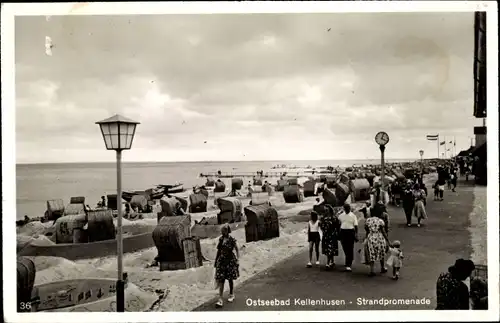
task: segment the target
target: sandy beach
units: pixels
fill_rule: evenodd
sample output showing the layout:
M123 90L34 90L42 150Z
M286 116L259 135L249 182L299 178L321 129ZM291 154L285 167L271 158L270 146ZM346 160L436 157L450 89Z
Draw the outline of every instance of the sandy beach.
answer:
M125 254L123 259L124 271L128 273L129 282L141 290L148 305L149 311L190 311L211 300L216 294L213 283L213 262L216 251L217 238L201 240L202 255L208 260L201 267L184 270L159 272L158 267L149 267L158 252L155 246L135 252ZM278 211L280 220L280 237L271 240L246 243L243 222L241 228L233 231L232 235L238 242L240 253L240 277L235 283L236 288L261 272L265 272L277 264L295 255L305 252L307 247L306 224L308 212L316 202L316 197L306 197L302 203L286 204L282 192L276 192L268 199ZM67 279L88 278L116 278L116 256L72 261L58 257L33 257L37 269L35 285L43 284ZM473 253L471 258L478 263L486 263L486 245L484 241L486 226L486 188L478 187L465 187L464 190L470 190L470 194L474 194L474 209L470 215L470 236ZM44 234L54 229L51 223L33 222L17 229L18 245L35 240L37 244L50 245L55 244ZM153 213L145 214L143 219L133 221L123 220L123 232L131 231L132 227L155 227L157 222L156 215L160 207L156 205ZM203 218L216 216L218 211L213 196L209 198L207 212L191 214L192 225ZM430 188L437 178L437 174L430 174L425 177L426 186ZM251 199L244 197L247 192L241 191L242 206L248 205ZM356 211L363 206L363 202L353 203L353 209ZM189 192L178 195L185 197ZM362 215L356 212L361 221Z
M157 254L155 247L124 255L124 271L128 273L129 281L143 290L161 300L150 310L157 311L190 311L211 298L215 292L213 288L213 261L215 257L217 238L201 240L202 253L207 260L202 267L176 271L159 271L158 267L147 268ZM290 256L302 250L307 246L306 231L305 223L295 222L292 218L302 211L311 209L315 202L315 197L306 198L303 203L295 204L285 204L281 193L277 192L270 200L277 207L280 218L280 237L271 240L246 243L244 228L235 231L231 234L237 239L240 249L240 278L236 281L237 285ZM57 257L33 257L37 269L35 285L53 282L66 279L87 278L116 278L116 256L73 261ZM36 239L38 243L54 244L44 234L51 226L47 223L34 222L18 230L18 241ZM155 226L157 219L151 217L135 221L123 220L124 231L128 226ZM207 216L214 216L219 211L215 208L205 213L193 214L192 222ZM248 205L249 200L243 200L244 205Z

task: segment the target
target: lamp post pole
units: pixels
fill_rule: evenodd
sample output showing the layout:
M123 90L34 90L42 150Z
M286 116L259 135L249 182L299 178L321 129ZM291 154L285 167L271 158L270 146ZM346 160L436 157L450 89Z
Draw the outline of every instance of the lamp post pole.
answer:
M124 294L125 284L123 274L123 245L122 226L123 212L122 208L123 206L121 202L122 200L122 150L117 148L116 153L117 183L117 200L119 201L118 205L117 228L117 268L118 273L117 288L117 312L124 312L125 304L124 306L125 300Z
M387 133L382 131L381 131L376 134L375 138L375 142L379 145L379 147L381 154L381 173L380 177L381 183L381 197L384 204L389 203L387 202L385 196L386 198L385 191L386 193L385 176L385 149L386 145L389 141L389 137Z
M419 153L421 158L420 163L421 168L420 171L420 179L422 182L423 184L424 171L424 167L423 160L424 150L420 150Z
M107 150L115 150L116 154L117 188L117 226L116 230L117 250L117 272L116 295L116 308L117 312L125 312L125 287L127 279L126 275L123 271L123 245L122 222L123 218L122 191L122 151L131 149L132 144L138 122L132 120L116 114L115 116L96 122L100 127Z
M385 145L379 145L379 147L381 154L381 175L382 189L384 195L385 193Z

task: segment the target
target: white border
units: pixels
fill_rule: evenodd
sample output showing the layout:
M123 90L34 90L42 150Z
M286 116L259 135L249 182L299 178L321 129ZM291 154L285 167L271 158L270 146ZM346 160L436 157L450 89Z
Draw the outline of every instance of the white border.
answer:
M9 322L132 322L142 322L155 321L180 322L225 321L229 322L250 321L256 322L273 321L301 322L306 321L326 322L331 321L396 321L400 320L429 321L497 321L499 316L499 255L497 247L499 243L498 164L498 62L496 58L498 53L498 38L497 3L492 1L473 2L461 1L368 1L342 2L235 2L119 3L92 3L70 12L75 4L68 3L54 4L2 4L1 20L2 46L2 154L3 227L4 299L5 320ZM16 190L15 169L15 119L14 44L14 15L97 15L150 14L252 13L354 12L398 12L403 11L436 12L469 12L478 10L487 11L488 102L487 137L489 143L488 150L488 242L489 298L490 310L483 311L376 311L375 317L371 311L350 311L322 312L318 311L260 312L181 312L155 313L74 313L35 313L19 314L15 312L15 265L16 251L11 246L15 245L14 222L11 215L15 213Z

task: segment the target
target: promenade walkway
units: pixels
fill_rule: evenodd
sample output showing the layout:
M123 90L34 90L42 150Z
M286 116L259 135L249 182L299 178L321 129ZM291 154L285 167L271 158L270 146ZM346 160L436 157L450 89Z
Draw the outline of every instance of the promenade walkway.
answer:
M394 281L390 279L390 273L383 275L379 274L375 277L368 277L369 267L359 263L359 255L355 260L352 273L343 272L343 252L335 261L339 269L325 272L323 257L321 267L306 268L307 250L295 255L238 286L235 290L236 300L232 303L224 303L223 311L270 310L375 310L379 309L394 310L408 309L415 310L435 309L435 285L438 275L452 265L457 258L468 258L471 253L468 228L469 221L468 217L473 207L474 200L472 183L460 182L456 193L446 190L444 202L433 201L432 196L428 197L427 210L429 217L421 227L406 227L404 214L401 208L390 207L390 227L389 238L401 240L405 258L400 280ZM388 305L372 305L362 300L376 300L381 298L403 300L428 299L428 303L421 305L410 304ZM290 304L271 306L253 306L246 304L251 300L271 301L276 300L285 301L290 299ZM297 304L294 299L305 300L336 300L336 305L320 304ZM199 307L194 311L215 311L215 299ZM363 228L362 221L359 226Z

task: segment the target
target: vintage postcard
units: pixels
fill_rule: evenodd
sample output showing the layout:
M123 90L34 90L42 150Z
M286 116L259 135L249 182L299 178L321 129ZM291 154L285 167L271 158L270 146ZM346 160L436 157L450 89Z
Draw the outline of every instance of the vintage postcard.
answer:
M235 322L298 321L495 321L499 318L498 87L497 2L389 1L301 2L187 2L152 3L92 3L2 4L2 61L3 304L6 322L187 322L218 321Z

